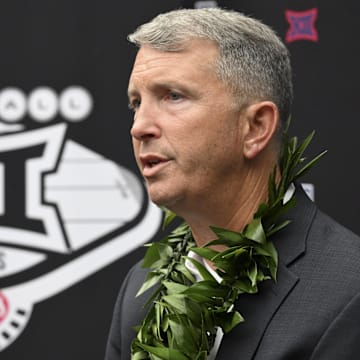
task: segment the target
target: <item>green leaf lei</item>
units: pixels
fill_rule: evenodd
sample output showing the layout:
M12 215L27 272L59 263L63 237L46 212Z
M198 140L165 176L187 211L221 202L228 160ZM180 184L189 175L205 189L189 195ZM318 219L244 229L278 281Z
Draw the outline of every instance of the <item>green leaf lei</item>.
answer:
M260 205L251 222L240 233L221 228L211 227L217 239L202 247L196 247L192 234L188 225L184 223L177 228L167 237L159 242L150 244L143 261L143 266L151 269L137 295L141 294L157 284L156 290L147 301L148 311L140 326L137 327L137 336L132 343L132 360L205 360L214 343L217 328L221 327L226 334L244 320L241 314L235 310L233 305L240 295L245 293L254 294L258 292L258 284L267 279L276 280L277 267L278 263L277 252L273 244L269 239L275 233L287 226L288 220L279 222L281 217L295 204L295 196L284 204L284 197L289 186L308 171L326 152L326 150L304 165L303 153L313 138L314 131L299 145L296 137L288 138L286 127L278 164L269 178L268 187L268 201ZM213 263L218 274L222 279L221 284L216 280L203 264L187 256L190 250ZM197 281L185 265L186 258L192 262L202 276L203 281ZM166 210L164 226L168 225L176 215ZM211 245L226 245L226 250L221 252L211 249ZM276 173L280 169L281 179L276 182Z

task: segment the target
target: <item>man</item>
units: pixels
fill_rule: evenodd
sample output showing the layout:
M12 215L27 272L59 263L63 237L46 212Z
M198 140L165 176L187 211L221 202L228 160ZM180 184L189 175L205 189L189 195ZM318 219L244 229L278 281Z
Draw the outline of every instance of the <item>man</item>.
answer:
M189 226L197 246L202 246L215 238L210 226L241 232L253 218L260 204L267 201L269 177L278 161L282 125L289 116L292 97L291 71L288 51L272 30L258 21L235 12L218 9L180 10L161 15L138 29L129 38L139 49L129 81L129 103L134 112L134 121L131 132L136 160L145 180L149 195L153 202L169 209L184 219ZM272 240L279 254L277 281L264 281L255 295L240 295L235 304L246 320L221 338L218 334L214 352L210 352L209 357L224 360L337 359L357 359L360 348L360 279L360 239L322 213L306 196L300 186L295 187L296 206L286 214L291 223L273 236ZM138 264L130 272L122 287L116 306L106 354L106 360L131 359L131 341L137 336L132 327L140 324L146 314L144 306L148 296L135 297L148 271Z

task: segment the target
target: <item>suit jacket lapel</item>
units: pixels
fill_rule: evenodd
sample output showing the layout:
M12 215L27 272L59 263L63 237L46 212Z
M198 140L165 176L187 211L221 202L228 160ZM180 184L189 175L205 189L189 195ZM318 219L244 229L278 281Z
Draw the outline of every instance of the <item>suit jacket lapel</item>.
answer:
M287 217L291 219L292 223L280 233L272 239L278 251L279 259L277 282L267 281L261 284L259 288L259 293L254 295L242 295L236 304L236 308L245 317L245 322L241 324L223 337L216 360L237 360L240 358L243 360L248 360L253 358L260 342L267 327L277 310L290 292L294 289L298 280L297 276L287 267L306 251L306 238L316 211L316 207L307 197L299 186L296 192L296 207L290 211Z

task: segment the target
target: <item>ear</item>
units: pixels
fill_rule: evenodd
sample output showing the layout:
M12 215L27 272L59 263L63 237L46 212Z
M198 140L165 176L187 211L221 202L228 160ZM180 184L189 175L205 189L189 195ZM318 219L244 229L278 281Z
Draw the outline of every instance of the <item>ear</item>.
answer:
M263 101L250 105L245 109L246 133L244 139L244 145L243 149L245 158L250 159L254 158L268 146L276 131L279 120L279 112L277 107L272 101Z

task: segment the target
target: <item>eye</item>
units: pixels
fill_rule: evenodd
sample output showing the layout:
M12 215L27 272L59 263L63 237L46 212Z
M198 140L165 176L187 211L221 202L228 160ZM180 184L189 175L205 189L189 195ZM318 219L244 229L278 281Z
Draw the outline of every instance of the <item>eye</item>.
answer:
M130 100L128 105L129 109L135 112L139 107L141 103L140 99L135 98Z
M170 91L165 98L172 101L178 101L184 98L184 96L183 95L179 93L174 91Z

